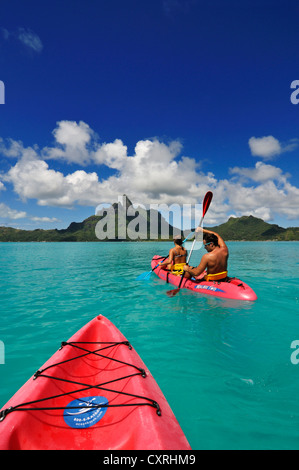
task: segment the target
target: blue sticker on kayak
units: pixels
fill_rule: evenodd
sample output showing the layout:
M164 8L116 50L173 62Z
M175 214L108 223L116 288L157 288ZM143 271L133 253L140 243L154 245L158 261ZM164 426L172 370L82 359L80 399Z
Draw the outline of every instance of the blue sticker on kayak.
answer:
M225 291L216 287L207 285L200 285L200 284L195 286L195 289L199 289L210 290L216 292L220 292L225 293Z
M108 401L106 397L100 396L93 396L89 397L84 397L71 401L66 407L64 411L64 419L67 425L73 428L84 429L92 426L101 420L105 414L107 410Z

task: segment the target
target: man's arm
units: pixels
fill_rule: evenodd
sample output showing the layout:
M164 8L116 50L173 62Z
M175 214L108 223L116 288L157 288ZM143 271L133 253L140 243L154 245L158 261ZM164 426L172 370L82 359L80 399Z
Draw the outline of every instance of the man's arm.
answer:
M218 239L218 243L220 248L226 248L228 250L226 243L224 241L221 236L217 233L202 227L197 227L196 231L202 231L203 233L216 235Z
M184 271L185 271L190 274L190 275L195 277L200 275L207 267L208 263L208 254L204 254L202 258L200 263L197 267L193 268L186 265L183 267Z

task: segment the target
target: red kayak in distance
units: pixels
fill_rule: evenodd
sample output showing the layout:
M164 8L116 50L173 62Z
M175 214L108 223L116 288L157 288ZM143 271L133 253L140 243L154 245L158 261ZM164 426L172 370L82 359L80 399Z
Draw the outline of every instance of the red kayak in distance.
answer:
M28 380L0 411L0 450L192 450L187 440L162 392L148 369L121 332L105 316L99 315L78 331L69 341L62 343L62 347Z
M182 289L185 288L195 292L207 295L224 298L247 301L255 301L258 297L251 287L241 280L237 278L229 278L229 281L208 281L189 279L183 279L181 286ZM165 269L156 267L162 257L155 255L151 262L151 266L155 273L163 280L177 287L180 286L181 276L175 275Z

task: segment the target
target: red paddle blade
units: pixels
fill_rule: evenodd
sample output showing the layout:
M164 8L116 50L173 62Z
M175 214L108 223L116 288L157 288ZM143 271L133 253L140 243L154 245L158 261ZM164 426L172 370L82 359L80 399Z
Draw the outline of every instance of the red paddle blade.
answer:
M180 290L180 288L175 288L177 289L173 289L166 292L166 294L170 297L172 297L176 295Z
M205 196L204 198L203 205L203 217L204 217L209 207L213 197L213 193L210 191L208 191Z

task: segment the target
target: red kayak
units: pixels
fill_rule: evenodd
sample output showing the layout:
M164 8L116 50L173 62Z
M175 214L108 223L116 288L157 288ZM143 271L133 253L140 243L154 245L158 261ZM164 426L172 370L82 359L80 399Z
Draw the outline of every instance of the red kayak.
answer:
M165 398L151 374L127 340L109 320L100 315L91 321L81 329L67 342L62 343L61 349L54 354L23 386L0 411L0 450L190 450L191 448Z
M229 299L253 301L257 299L256 293L244 282L237 278L228 278L228 281L209 281L189 279L183 279L182 281L181 288L185 288L198 293ZM163 280L177 287L180 286L181 276L176 275L156 265L161 261L161 257L156 255L152 258L151 266L155 273Z

